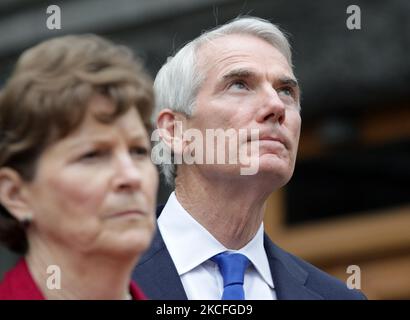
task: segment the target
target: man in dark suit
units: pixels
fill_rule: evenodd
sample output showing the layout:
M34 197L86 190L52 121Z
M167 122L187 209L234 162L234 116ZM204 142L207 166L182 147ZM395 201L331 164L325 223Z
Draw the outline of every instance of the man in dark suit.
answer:
M150 299L365 299L360 292L348 289L345 284L276 246L263 231L264 202L272 192L285 185L293 174L301 126L299 86L292 69L291 52L287 38L276 26L265 20L251 17L244 17L207 32L186 45L160 69L155 81L157 103L156 120L159 143L153 147L153 159L161 166L168 183L175 185L175 190L159 213L157 233L150 248L142 258L132 275Z

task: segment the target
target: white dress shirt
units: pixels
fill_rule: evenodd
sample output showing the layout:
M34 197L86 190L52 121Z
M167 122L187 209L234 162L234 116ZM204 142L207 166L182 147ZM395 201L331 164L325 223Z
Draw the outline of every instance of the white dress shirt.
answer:
M185 210L172 192L158 220L158 226L166 246L175 265L188 298L192 300L220 300L223 292L223 280L217 265L209 259L215 255L224 251L237 252L245 255L252 262L245 272L244 283L245 300L277 300L272 277L266 253L263 243L263 222L259 228L254 238L244 247L236 251L228 250Z

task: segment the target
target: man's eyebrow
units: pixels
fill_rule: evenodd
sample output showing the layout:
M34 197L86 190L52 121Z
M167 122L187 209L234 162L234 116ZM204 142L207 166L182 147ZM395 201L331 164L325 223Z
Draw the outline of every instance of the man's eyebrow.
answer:
M227 74L223 75L223 80L227 80L237 78L249 78L255 76L255 73L248 69L236 69L229 71Z
M227 74L223 75L223 80L227 80L237 78L250 78L256 76L256 73L248 69L236 69L229 71ZM277 80L278 83L282 85L289 85L293 87L299 87L298 81L294 78L285 76L287 77L282 77Z
M278 83L282 85L289 85L293 87L299 87L298 81L295 78L285 77L283 78L278 79Z

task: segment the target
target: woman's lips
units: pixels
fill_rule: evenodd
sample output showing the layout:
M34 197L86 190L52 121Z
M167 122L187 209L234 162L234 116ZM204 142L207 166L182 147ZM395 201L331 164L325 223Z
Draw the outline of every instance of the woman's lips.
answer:
M146 214L146 213L140 210L136 209L132 209L130 210L126 210L118 212L115 213L108 216L108 218L114 218L132 216L145 216Z

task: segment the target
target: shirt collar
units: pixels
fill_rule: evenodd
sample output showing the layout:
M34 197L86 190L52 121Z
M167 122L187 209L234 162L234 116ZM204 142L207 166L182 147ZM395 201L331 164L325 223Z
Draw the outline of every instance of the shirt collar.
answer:
M158 219L158 227L169 252L180 276L190 271L217 254L226 251L233 251L227 249L216 239L182 207L175 195L175 192L172 192ZM274 287L266 252L263 243L263 223L262 223L253 239L246 245L242 248L236 251L245 255L250 260L257 271L268 285L272 288Z

